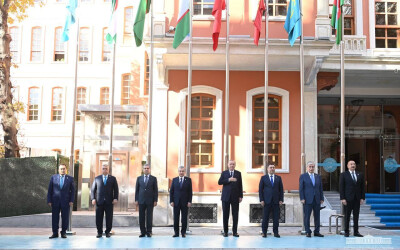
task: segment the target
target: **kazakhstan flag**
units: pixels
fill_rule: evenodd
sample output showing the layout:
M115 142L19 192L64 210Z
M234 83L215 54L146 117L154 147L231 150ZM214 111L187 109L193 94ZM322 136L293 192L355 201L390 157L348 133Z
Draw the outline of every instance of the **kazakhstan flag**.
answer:
M76 19L76 15L75 11L77 7L77 0L69 0L69 2L66 7L68 10L68 12L65 24L64 29L62 36L62 41L65 42L69 40L69 32L71 25L75 23Z
M293 46L294 43L297 38L302 35L301 24L301 15L300 11L299 0L290 0L289 6L288 8L286 20L284 26L285 29L289 35L288 34L288 39L291 46Z

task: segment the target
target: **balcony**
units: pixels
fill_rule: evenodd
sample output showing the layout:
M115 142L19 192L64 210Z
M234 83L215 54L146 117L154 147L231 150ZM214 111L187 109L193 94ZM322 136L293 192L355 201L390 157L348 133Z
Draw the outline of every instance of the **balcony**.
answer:
M353 35L349 36L344 36L345 51L345 55L366 55L367 51L366 46L366 37L364 36L358 36ZM330 54L340 54L340 46L335 43L331 50L330 49Z

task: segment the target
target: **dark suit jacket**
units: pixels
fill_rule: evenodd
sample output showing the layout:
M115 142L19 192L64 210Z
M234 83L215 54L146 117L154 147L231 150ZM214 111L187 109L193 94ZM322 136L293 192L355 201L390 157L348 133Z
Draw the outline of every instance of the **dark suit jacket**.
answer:
M239 202L239 198L243 198L243 191L241 173L240 171L234 170L234 172L233 177L237 179L237 181L235 182L229 182L230 174L230 170L226 170L222 172L218 182L219 185L223 185L222 193L221 198L222 201L230 201Z
M91 200L96 200L97 205L110 204L111 204L114 199L118 200L119 192L117 180L114 176L108 175L107 181L105 187L104 184L103 179L103 175L98 175L95 179L92 186L91 193Z
M182 185L182 189L180 186L179 181L179 177L175 177L172 181L171 187L170 190L170 203L174 201L174 206L178 206L180 202L180 204L186 206L188 202L192 203L192 194L193 196L191 178L185 176Z
M356 171L357 182L355 184L354 182L351 175L349 171L346 171L342 173L341 172L339 180L340 198L341 200L345 199L347 201L351 201L356 200L365 199L365 183L363 174Z
M272 188L272 184L269 177L269 174L262 176L260 181L259 188L259 194L260 202L263 201L267 204L279 204L279 200L283 202L284 198L283 189L283 184L280 176L274 175L274 185Z
M158 202L158 189L157 180L155 176L149 175L149 179L146 187L144 180L144 175L137 177L136 186L135 197L135 201L138 201L139 204L144 204L151 205L155 203L153 202Z
M69 206L69 202L74 202L75 194L75 190L73 177L68 175L65 175L64 179L64 183L62 189L60 189L60 174L56 174L51 177L48 189L47 199L47 203L52 203L52 206L58 206L62 207Z
M309 174L310 173L305 173L300 176L299 185L300 200L305 200L306 205L307 204L312 204L315 196L317 203L324 200L324 199L321 176L317 174L314 173L315 185L316 186L313 186L311 178Z

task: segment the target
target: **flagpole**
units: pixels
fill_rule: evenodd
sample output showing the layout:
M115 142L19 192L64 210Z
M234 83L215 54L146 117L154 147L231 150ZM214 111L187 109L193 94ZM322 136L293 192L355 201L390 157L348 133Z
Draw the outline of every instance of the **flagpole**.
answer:
M265 59L264 78L264 155L263 159L264 163L264 175L267 171L268 163L268 83L268 75L269 71L268 62L269 40L269 38L268 29L269 23L268 0L266 3L266 9L264 14L265 16L265 56L264 54Z
M225 96L225 169L228 169L229 157L229 44L229 21L230 17L229 10L229 0L226 0L226 21L227 25L226 36L226 75Z
M112 174L113 152L113 135L114 115L114 111L115 91L115 67L116 47L116 41L114 41L113 46L113 57L112 76L111 96L110 109L110 128L109 147L109 155L108 162L110 171Z
M76 17L77 26L76 45L75 71L74 80L74 95L72 120L71 137L71 147L70 152L69 167L69 171L70 175L74 178L74 159L75 137L75 126L76 122L77 94L77 72L78 68L79 48L79 34L80 28L79 23L79 19L80 18ZM72 214L73 206L70 207L69 216L69 222L68 227L67 234L71 235L75 235L76 233L72 231Z
M344 44L344 17L343 6L340 6L341 18L342 18L341 23L341 31L340 54L340 77L341 81L340 90L340 132L340 147L341 155L340 159L341 165L341 173L345 172L345 86L344 55L344 49L345 51ZM345 233L344 232L344 216L341 219L341 234ZM344 215L344 211L345 211L344 206L345 205L341 204L341 214Z
M190 178L191 158L191 106L192 84L192 46L192 29L193 31L192 22L192 21L193 0L190 0L189 5L189 15L190 19L189 24L190 22L189 33L189 48L188 71L188 79L187 110L187 132L186 139L187 137L186 156L186 176ZM187 233L190 233L189 224L189 218L187 221ZM188 219L189 217L189 211L188 213Z
M152 129L152 112L153 86L153 66L154 48L153 39L154 41L153 26L154 17L153 8L153 2L155 1L151 1L150 6L151 17L150 20L150 34L151 38L150 45L150 59L149 72L150 70L149 79L149 88L148 109L148 124L147 145L147 162L145 162L151 166L151 151Z

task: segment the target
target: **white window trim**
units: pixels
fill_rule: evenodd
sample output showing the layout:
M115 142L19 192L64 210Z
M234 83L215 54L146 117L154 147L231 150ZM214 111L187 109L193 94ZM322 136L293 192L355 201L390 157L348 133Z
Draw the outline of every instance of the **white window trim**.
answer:
M220 173L222 169L222 94L222 90L208 86L201 85L197 86L192 86L192 94L202 93L211 95L215 96L216 100L216 104L215 109L213 116L213 130L214 152L214 167L205 169L206 168L190 168L191 173ZM179 115L180 145L178 158L180 166L186 165L185 162L185 150L186 146L181 146L186 144L185 136L186 134L186 107L187 89L180 90L180 111Z
M18 64L21 63L21 59L22 53L21 54L22 48L22 26L18 25L10 25L10 28L18 28L18 34L19 38L17 46L17 51L18 49L19 55L18 60L13 61L12 59L12 63Z
M281 112L282 118L281 130L282 136L281 140L282 158L282 169L276 169L276 173L289 173L289 92L283 89L275 87L268 87L269 91L268 94L279 95L282 99L282 108ZM246 100L247 122L247 149L246 168L246 172L251 173L263 173L263 169L252 169L252 146L253 110L253 96L257 95L264 94L264 87L259 87L250 90L246 92Z
M369 24L370 22L369 29L370 45L370 49L374 49L376 48L375 37L375 0L369 0Z
M250 0L251 7L251 16L253 22L255 20L258 8L259 0ZM268 21L270 21L275 22L273 21L280 22L285 22L286 20L286 16L269 16ZM265 15L262 16L262 21L266 22L265 21ZM266 7L268 10L267 6Z
M45 39L46 27L41 25L32 25L30 28L30 42L29 47L30 45L29 51L28 58L29 56L28 62L31 64L42 64L44 63L45 51ZM39 61L32 61L31 55L32 51L32 38L33 38L32 34L33 28L37 28L38 27L42 29L41 40L41 57ZM22 56L22 53L21 54Z
M42 110L43 104L42 106L43 98L43 86L38 84L36 85L33 84L33 85L28 86L26 94L27 100L27 106L25 119L26 123L33 124L40 124L42 119ZM39 89L39 95L38 114L38 120L28 120L29 112L28 108L29 106L29 101L30 97L29 94L29 90L34 87L35 87Z
M63 124L65 123L66 115L66 102L67 86L61 85L55 85L50 88L50 93L51 101L53 100L53 89L57 87L58 87L62 88L63 92L62 105L62 112L63 110L62 118L61 120L57 120L57 121L52 120L52 107L53 103L51 102L50 104L49 117L48 115L49 123L52 124ZM75 117L74 118L75 120Z
M90 64L92 63L93 45L93 27L91 26L82 26L78 28L80 29L84 29L84 28L88 29L89 38L88 45L88 53L89 53L88 57L88 61L79 61L79 54L80 48L78 43L78 63L81 64ZM86 4L85 2L84 4ZM89 4L88 2L87 4ZM80 33L79 34L80 36Z
M55 31L57 27L61 27L62 33L63 31L63 25L58 25L53 27L53 32L52 36L53 40L52 48L51 63L58 64L67 64L68 62L68 56L67 58L68 52L68 45L69 45L68 41L66 42L64 42L64 61L54 61L55 49L56 49L55 45L55 41L56 35Z

